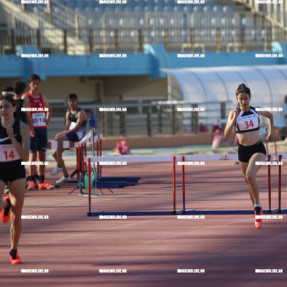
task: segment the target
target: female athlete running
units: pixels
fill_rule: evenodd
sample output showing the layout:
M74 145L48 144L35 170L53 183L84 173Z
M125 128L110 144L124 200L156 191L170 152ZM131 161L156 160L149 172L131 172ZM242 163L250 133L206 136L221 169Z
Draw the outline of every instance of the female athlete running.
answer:
M11 214L11 223L10 234L11 242L10 259L12 264L18 264L22 263L17 252L17 248L22 229L21 220L21 216L24 199L24 194L26 187L26 178L25 167L21 163L21 161L27 161L29 157L29 129L26 124L14 118L14 112L16 111L16 107L14 99L8 96L0 96L0 112L1 116L0 127L0 202L1 218L4 223L8 223ZM9 195L5 197L3 204L2 201L2 197L5 185L5 184L10 183L10 188Z
M246 182L248 186L248 189L251 200L254 207L255 217L255 227L260 228L262 224L262 219L256 219L256 215L262 215L262 208L259 201L259 193L258 186L256 182L256 175L261 166L254 163L260 161L265 161L266 151L264 145L260 139L260 119L259 115L263 116L268 118L269 128L269 133L266 138L266 142L272 140L273 130L274 132L273 116L270 112L264 111L256 111L256 108L250 106L251 94L250 89L244 84L240 84L236 91L236 96L238 104L237 108L230 112L224 135L228 139L234 129L236 133L239 141L238 154L239 161Z

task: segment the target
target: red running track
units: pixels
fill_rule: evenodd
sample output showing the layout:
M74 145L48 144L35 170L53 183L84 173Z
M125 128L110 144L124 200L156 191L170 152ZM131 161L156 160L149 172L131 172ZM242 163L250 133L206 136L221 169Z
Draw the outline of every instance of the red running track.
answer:
M246 287L285 286L287 277L286 260L287 231L286 215L280 220L264 220L262 229L256 230L254 226L254 218L250 215L211 215L201 219L177 219L177 216L153 216L130 217L120 220L101 220L96 217L87 217L88 205L88 198L79 194L78 190L69 194L75 184L65 184L62 188L49 191L27 191L23 215L48 215L50 219L36 220L23 219L23 232L19 247L19 252L24 264L14 266L10 265L8 256L9 248L9 225L0 223L1 242L0 247L0 278L1 286L126 286L130 287L153 286L242 286ZM103 176L141 176L142 178L137 186L120 189L113 189L114 195L105 189L104 196L92 197L92 211L100 210L111 211L139 211L172 210L172 164L144 164L130 164L125 167L104 167ZM249 209L251 206L246 186L239 167L232 161L208 162L205 166L186 167L186 208L209 210ZM264 208L268 208L267 177L267 167L263 167L258 174L258 182L261 193L261 201ZM282 207L286 209L287 203L286 197L287 178L286 165L282 167ZM273 207L277 207L277 169L272 167L272 193ZM180 167L177 167L177 207L181 209ZM178 274L177 269L205 269L205 274ZM128 272L120 274L100 274L99 269L120 269ZM255 269L282 269L284 273L255 273ZM21 269L46 269L50 273L21 273Z

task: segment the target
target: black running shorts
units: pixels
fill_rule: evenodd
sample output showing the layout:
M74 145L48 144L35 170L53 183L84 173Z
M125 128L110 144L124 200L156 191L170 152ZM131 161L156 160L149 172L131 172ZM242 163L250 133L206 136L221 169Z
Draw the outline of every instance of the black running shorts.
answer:
M2 163L0 163L0 180L4 181L5 183L14 181L15 180L22 178L26 178L26 173L25 166L20 164L22 160L16 160L18 161L13 161Z
M261 153L265 155L266 155L266 152L265 147L262 141L261 140L259 141L253 145L249 146L246 146L239 144L238 151L238 157L240 162L244 162L248 163L253 154L257 153Z

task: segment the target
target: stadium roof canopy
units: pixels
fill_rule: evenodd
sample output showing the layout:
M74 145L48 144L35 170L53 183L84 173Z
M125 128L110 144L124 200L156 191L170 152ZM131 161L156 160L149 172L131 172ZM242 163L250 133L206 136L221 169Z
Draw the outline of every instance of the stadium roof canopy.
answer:
M235 91L240 83L245 83L251 90L251 105L256 106L276 108L282 107L284 98L287 93L287 65L272 65L268 66L247 66L225 67L192 68L170 69L164 69L168 74L169 96L169 100L182 100L199 104L215 102L230 102L237 106ZM275 115L278 123L279 118Z

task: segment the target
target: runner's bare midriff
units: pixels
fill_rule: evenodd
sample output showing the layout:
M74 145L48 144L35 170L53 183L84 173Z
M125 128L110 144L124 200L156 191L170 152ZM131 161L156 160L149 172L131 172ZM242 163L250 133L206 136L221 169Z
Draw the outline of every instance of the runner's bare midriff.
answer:
M240 144L245 146L249 146L253 145L259 141L260 139L260 134L259 130L255 130L257 131L253 131L242 133L237 133L237 136Z

